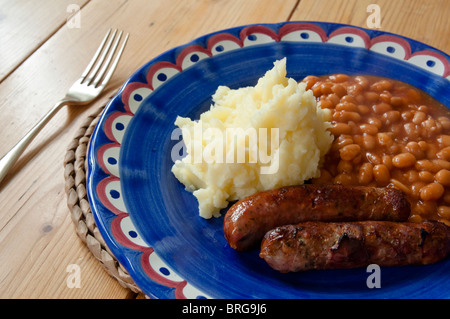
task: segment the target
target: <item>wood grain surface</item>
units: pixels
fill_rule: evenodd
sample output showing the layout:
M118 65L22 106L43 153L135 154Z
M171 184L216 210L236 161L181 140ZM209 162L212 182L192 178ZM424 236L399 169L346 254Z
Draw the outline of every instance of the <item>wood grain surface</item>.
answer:
M144 63L171 48L188 42L199 36L226 28L253 23L268 23L299 20L337 22L366 27L369 14L366 9L369 4L378 4L381 10L381 30L397 33L424 42L448 53L450 49L450 2L446 0L377 0L122 0L0 0L0 32L2 36L0 47L0 155L6 153L65 93L87 64L108 28L120 28L130 33L130 39L121 61L107 89L97 101L85 107L65 107L53 118L35 139L0 185L0 298L143 298L118 284L114 278L107 274L76 234L69 214L64 186L64 174L63 161L68 144L85 118L97 108L105 104L131 74ZM79 288L70 288L68 284L68 267L74 264L81 268L81 284Z

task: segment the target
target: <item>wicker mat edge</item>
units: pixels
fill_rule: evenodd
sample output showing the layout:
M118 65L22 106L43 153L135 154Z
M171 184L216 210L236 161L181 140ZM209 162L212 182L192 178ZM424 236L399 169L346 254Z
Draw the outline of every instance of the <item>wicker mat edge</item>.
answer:
M86 158L89 141L94 129L100 118L105 106L103 105L85 119L67 148L64 160L64 167L65 189L67 197L67 203L77 234L86 245L95 258L99 261L108 274L117 280L122 287L130 289L133 293L139 293L143 292L137 286L127 272L110 251L100 233L95 222L87 196L86 185L86 179L87 163Z

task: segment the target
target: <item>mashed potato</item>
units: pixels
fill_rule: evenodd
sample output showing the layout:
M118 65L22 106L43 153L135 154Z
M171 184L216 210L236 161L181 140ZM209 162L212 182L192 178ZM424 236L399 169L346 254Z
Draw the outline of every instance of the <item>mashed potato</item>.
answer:
M219 86L213 97L213 103L208 111L204 112L196 122L188 118L178 117L174 124L181 129L184 144L188 155L181 160L176 160L172 168L173 175L197 198L199 206L199 215L204 218L219 217L221 209L227 207L230 201L238 200L257 192L295 184L303 184L305 180L319 177L321 161L330 148L333 138L327 130L330 126L330 113L318 107L311 90L305 91L305 84L286 77L286 59L274 62L274 67L263 76L254 87L246 87L234 90L224 86Z

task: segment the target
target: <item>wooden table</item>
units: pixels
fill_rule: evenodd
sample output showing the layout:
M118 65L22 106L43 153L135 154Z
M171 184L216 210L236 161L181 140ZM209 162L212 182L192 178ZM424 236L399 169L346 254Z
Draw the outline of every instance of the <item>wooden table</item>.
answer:
M243 24L306 20L347 23L362 27L369 27L371 12L367 12L368 5L375 3L380 7L381 29L416 39L449 53L450 49L450 0L197 0L45 0L37 1L15 0L0 0L0 11L0 142L0 154L6 153L48 110L62 96L84 68L108 28L118 28L130 32L130 38L123 57L106 91L96 102L84 107L66 107L55 116L32 143L0 185L0 298L138 298L143 296L119 285L117 280L108 274L77 235L67 207L63 162L68 144L88 115L105 103L130 75L147 61L172 47L186 43L203 34ZM80 288L71 288L68 284L68 265L78 265L81 270Z

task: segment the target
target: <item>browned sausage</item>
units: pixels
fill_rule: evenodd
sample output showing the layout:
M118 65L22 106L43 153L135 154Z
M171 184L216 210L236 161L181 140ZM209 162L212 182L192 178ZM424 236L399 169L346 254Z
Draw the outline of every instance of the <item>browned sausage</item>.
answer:
M332 222L343 221L376 220L405 221L410 215L410 205L406 197L401 191L391 188L379 188L359 186L325 185L308 185L293 186L257 193L239 201L232 206L225 215L223 229L226 238L231 247L239 251L246 250L259 243L266 232L278 226L306 221L323 221Z
M418 265L434 263L445 258L450 251L450 228L441 222L433 221L426 221L421 223L372 221L365 221L361 222L337 223L308 222L278 227L268 232L262 241L260 256L273 268L281 272L292 272L315 269L355 268L375 264L382 266Z

